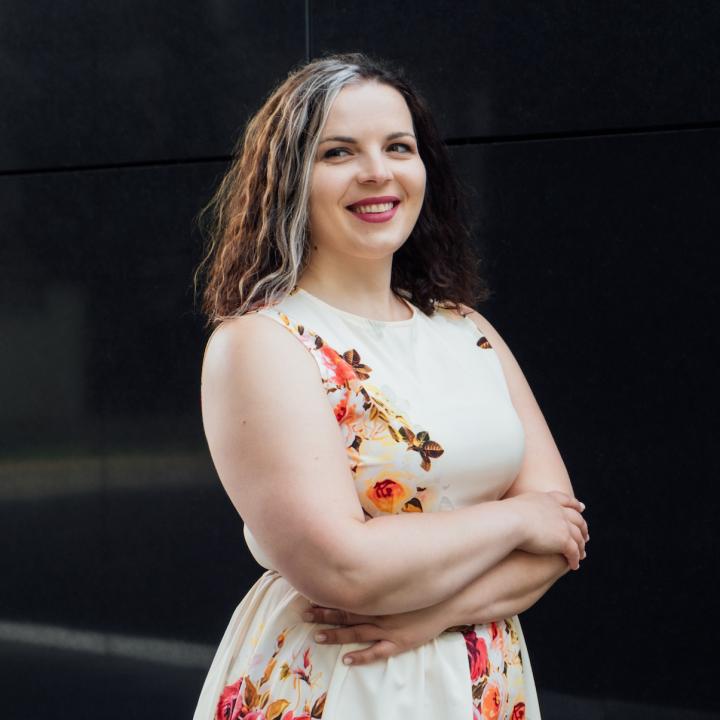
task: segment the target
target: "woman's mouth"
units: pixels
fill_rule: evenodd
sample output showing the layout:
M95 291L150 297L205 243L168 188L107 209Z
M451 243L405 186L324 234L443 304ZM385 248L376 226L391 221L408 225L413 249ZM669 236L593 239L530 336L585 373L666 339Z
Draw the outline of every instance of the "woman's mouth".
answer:
M377 203L355 206L351 208L347 208L354 216L363 221L372 223L385 222L389 220L395 215L397 208L400 203L399 202L393 202Z

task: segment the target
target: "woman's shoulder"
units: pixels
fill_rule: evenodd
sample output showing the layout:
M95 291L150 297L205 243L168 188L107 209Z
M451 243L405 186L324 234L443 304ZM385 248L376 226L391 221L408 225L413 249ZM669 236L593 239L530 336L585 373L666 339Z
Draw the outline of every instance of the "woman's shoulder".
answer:
M294 357L302 358L305 353L301 348L297 352L298 341L291 337L291 323L284 321L282 312L263 307L252 310L237 316L226 318L218 322L206 340L203 358L203 365L222 359L226 361L231 358L238 362L262 365L264 360L271 354L284 356L288 362ZM306 362L301 358L300 363Z
M471 323L475 330L479 332L480 338L478 344L488 348L496 348L504 346L504 341L497 330L484 315L480 313L477 309L462 303L451 301L441 301L435 303L435 310L441 312L454 319Z

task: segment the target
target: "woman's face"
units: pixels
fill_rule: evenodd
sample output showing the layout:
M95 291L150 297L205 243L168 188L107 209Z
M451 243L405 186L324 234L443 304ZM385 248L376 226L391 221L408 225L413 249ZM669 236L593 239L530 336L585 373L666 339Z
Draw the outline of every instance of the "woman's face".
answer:
M408 238L420 213L425 192L426 172L418 151L411 114L403 96L391 86L369 81L356 85L345 85L335 99L325 125L320 134L320 141L314 163L310 196L310 229L312 244L322 250L370 259L379 259L393 254Z

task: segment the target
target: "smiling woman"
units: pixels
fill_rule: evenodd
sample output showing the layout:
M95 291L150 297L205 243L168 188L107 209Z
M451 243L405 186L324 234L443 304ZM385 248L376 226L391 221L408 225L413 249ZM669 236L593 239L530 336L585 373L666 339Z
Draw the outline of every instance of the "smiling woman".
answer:
M347 289L353 287L365 295L367 285L382 282L382 288L389 286L393 254L402 247L413 231L423 206L426 184L426 169L418 148L412 116L403 96L394 87L373 80L347 85L338 93L327 117L313 167L309 204L309 216L312 250L302 284L339 300L347 300ZM384 288L380 294L389 295Z
M213 329L206 347L202 373L202 413L209 449L221 482L241 518L248 547L264 571L233 613L203 686L193 720L370 720L404 715L430 720L541 718L530 661L518 616L584 556L587 528L558 450L522 373L498 332L471 308L486 297L447 154L426 105L399 70L362 54L324 56L292 71L249 122L232 165L207 209L211 217L209 250L197 273L206 272L203 308Z

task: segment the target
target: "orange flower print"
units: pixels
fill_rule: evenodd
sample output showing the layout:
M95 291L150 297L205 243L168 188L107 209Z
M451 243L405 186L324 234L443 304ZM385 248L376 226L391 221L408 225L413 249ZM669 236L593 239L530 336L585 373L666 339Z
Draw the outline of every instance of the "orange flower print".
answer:
M341 355L331 347L324 343L319 336L316 339L316 345L318 341L322 343L319 348L321 358L331 373L332 380L338 385L344 385L350 381L357 378L356 372L352 365L345 360Z
M433 462L444 454L444 448L424 429L415 429L378 387L367 381L372 373L372 368L364 363L358 349L352 348L341 354L325 343L322 337L300 323L296 323L278 309L274 315L305 344L315 358L320 368L323 384L345 443L349 463L363 509L370 517L403 512L422 512L438 510L446 487L436 487L437 477L418 483L418 475L431 472Z
M364 397L345 388L327 388L328 400L332 408L342 434L346 448L350 448L360 438L364 437L364 429L366 425L366 414L364 406Z
M471 680L474 682L484 675L488 674L488 656L486 644L484 638L478 638L474 629L463 633L466 643L470 667Z
M492 682L488 682L485 686L481 699L480 706L483 720L496 720L499 716L502 700L500 690L496 684Z
M382 512L387 513L394 513L399 505L405 502L407 492L405 486L401 485L388 477L379 482L376 482L368 492L368 496L376 507Z
M500 622L494 622L478 625L468 625L454 626L448 630L461 632L465 640L472 686L473 710L473 720L524 720L525 692L519 645L519 638L511 618ZM505 657L510 657L513 662L507 662ZM516 712L516 716L510 717L512 712Z

